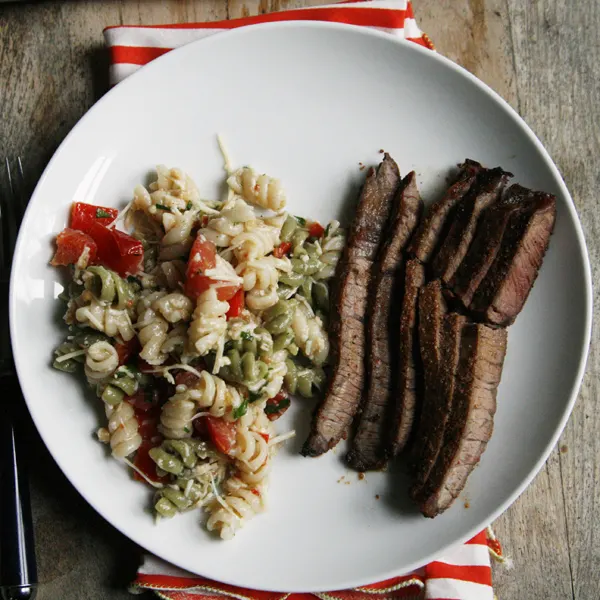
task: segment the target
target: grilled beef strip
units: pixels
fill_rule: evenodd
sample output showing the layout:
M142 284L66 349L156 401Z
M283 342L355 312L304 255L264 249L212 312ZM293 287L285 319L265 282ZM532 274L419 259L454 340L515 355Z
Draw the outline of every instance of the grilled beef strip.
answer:
M507 191L505 196L483 213L474 239L464 259L450 281L449 286L453 294L465 308L469 307L477 290L495 259L501 246L503 237L511 216L522 209L530 191L518 185L513 185Z
M369 295L367 321L367 384L355 434L347 460L349 466L361 471L380 469L386 465L385 447L387 440L386 430L389 426L389 415L392 397L397 384L397 373L395 367L398 362L398 347L400 328L400 313L403 278L401 272L403 261L403 251L419 222L423 209L423 203L418 192L414 170L403 179L395 196L392 218L378 253L373 275L374 284Z
M482 324L467 323L462 328L459 363L455 379L451 413L445 429L443 447L427 481L417 496L421 512L428 517L435 517L450 506L465 486L468 477L481 458L493 431L493 419L496 409L496 395L501 376L507 343L507 333L505 329L494 329Z
M424 286L419 292L418 307L418 341L424 381L423 399L419 419L415 429L413 442L408 460L411 471L415 473L426 467L422 464L422 460L430 431L431 415L435 410L437 383L442 354L442 335L444 319L447 313L447 307L443 296L442 285L438 279Z
M476 180L477 174L484 168L478 163L467 158L460 168L457 179L446 192L444 196L429 209L412 239L408 251L410 255L416 257L423 263L427 263L432 259L439 244L444 237L443 232L456 205L467 193Z
M482 169L478 174L474 183L469 191L457 205L454 217L447 234L443 241L441 246L432 263L432 273L434 278L440 278L445 284L449 282L463 260L474 238L479 218L483 211L498 200L502 193L508 180L513 175L498 168L491 169Z
M512 324L523 307L536 279L549 243L550 237L553 231L556 217L556 201L553 195L542 192L530 191L528 201L524 209L511 215L503 237L501 246L496 258L476 292L470 308L479 318L495 326L506 326Z
M406 448L420 413L423 391L423 372L419 349L418 326L418 305L419 291L425 283L425 268L418 259L408 259L405 267L403 295L401 308L399 334L398 381L396 388L396 395L393 400L390 435L387 453L389 459L396 456Z
M450 411L453 393L455 372L459 359L460 342L462 328L466 320L464 316L452 313L444 317L441 329L440 342L440 357L435 380L426 381L426 393L421 421L419 454L416 468L413 471L413 481L410 491L412 497L416 496L427 479L437 459L444 442L444 432Z
M353 224L349 233L349 239L341 261L338 284L334 292L330 335L332 366L332 375L324 398L314 414L310 434L301 451L304 456L319 456L333 447L345 436L358 407L364 386L365 356L365 329L364 322L367 304L367 295L371 282L372 265L377 253L384 228L388 221L394 196L400 182L398 166L386 153L377 171L370 169L361 193Z

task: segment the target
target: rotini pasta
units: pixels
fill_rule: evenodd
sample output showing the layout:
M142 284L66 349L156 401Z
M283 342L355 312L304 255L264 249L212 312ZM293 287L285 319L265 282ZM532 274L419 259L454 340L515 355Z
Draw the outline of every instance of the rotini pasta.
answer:
M148 187L136 186L131 202L109 227L123 221L145 254L130 270L98 263L88 267L86 255L79 256L72 282L60 297L68 304L64 318L72 333L54 352L53 365L65 373L81 370L104 405L108 423L96 431L99 440L110 445L113 456L120 458L155 488L153 505L156 516L167 518L202 506L208 511L206 528L229 540L247 520L264 509L268 479L276 448L294 432L277 437L273 423L290 404L287 393L311 398L323 388L329 343L325 329L329 310L329 283L344 246L345 235L336 220L326 228L282 211L287 199L279 181L246 167L234 171L228 167L227 196L223 203L202 199L194 181L180 169L157 166L156 179ZM142 445L142 438L151 463L133 457Z

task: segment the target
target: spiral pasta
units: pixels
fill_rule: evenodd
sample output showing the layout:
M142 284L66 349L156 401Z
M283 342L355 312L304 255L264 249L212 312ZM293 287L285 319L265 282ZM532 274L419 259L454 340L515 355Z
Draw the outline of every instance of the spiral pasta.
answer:
M286 205L286 196L279 180L264 174L258 175L251 167L244 167L239 169L232 175L228 178L227 182L230 188L236 193L240 195L247 201L260 207L277 211L281 210Z
M233 386L226 384L224 380L217 376L213 375L206 371L201 371L201 377L190 392L190 397L194 399L200 408L208 409L211 415L217 417L222 417L228 412L237 408L242 404L242 399L238 390Z
M110 435L110 444L113 456L121 458L129 456L138 449L141 444L142 439L138 432L138 423L132 406L126 402L122 402L115 407L106 404L106 414L108 418L108 431Z
M329 352L329 339L320 319L316 316L308 316L306 310L299 305L294 312L291 325L295 336L295 342L305 355L317 365L319 366L325 363Z
M117 309L131 308L133 305L134 292L131 285L122 278L115 272L100 266L92 266L85 269L81 276L86 289L90 290L99 301L110 305Z
M219 344L224 344L224 335L227 329L227 322L225 316L229 308L228 302L219 301L214 287L207 290L199 296L188 331L189 342L192 350L202 357L210 351L217 348Z
M246 291L257 289L262 290L277 286L279 278L279 272L288 273L292 270L291 262L287 257L279 258L272 256L268 256L251 260L238 264L235 270L237 274L241 276L243 280L243 289Z
M130 316L126 310L115 309L101 303L89 292L84 292L81 297L82 300L90 302L80 307L75 310L75 321L88 326L98 331L103 332L110 337L120 336L125 341L131 340L135 335Z
M84 371L89 381L95 382L106 378L113 374L119 364L119 360L117 351L113 345L105 341L97 341L86 350Z
M191 437L192 429L192 418L196 411L196 406L195 402L179 394L174 394L163 406L161 412L159 429L166 439L181 439Z
M182 321L189 321L194 307L192 301L182 293L178 292L173 292L155 300L152 304L152 308L159 313L167 321L173 324Z
M138 330L138 338L142 347L140 354L141 358L151 365L159 365L165 362L168 355L162 351L162 347L167 339L167 334L169 327L167 321L151 308L147 308L140 314L136 323Z
M264 510L265 506L263 497L264 489L260 486L252 486L237 477L230 477L223 485L224 496L219 503L216 499L207 505L206 509L209 515L206 526L208 530L217 532L223 540L231 539L235 535L236 531L244 525L246 521Z
M279 235L280 231L278 227L271 226L266 224L261 219L255 219L244 223L244 231L232 239L231 244L234 254L239 262L245 262L258 259L272 252L276 245L280 243Z

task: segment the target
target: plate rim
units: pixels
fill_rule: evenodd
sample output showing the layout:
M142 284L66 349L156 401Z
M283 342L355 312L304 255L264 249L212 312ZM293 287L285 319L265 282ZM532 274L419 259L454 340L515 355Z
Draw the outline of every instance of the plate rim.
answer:
M379 38L393 44L400 45L408 52L421 53L431 61L437 62L469 81L502 108L533 144L555 178L560 192L567 201L565 205L574 224L578 248L582 261L585 292L585 328L581 353L570 396L565 405L558 424L537 461L518 487L502 501L489 517L489 522L483 522L472 527L452 543L446 545L430 555L427 562L434 560L454 546L464 543L506 511L527 488L544 465L563 431L575 405L585 374L591 341L593 310L593 292L590 260L582 225L573 200L557 166L542 143L530 127L512 106L493 89L467 70L443 55L405 39L365 27L333 22L307 20L303 21L282 21L248 25L221 32L217 35L190 42L163 55L144 66L110 89L82 115L57 148L38 181L32 194L24 215L14 251L13 264L21 253L26 237L24 233L31 218L33 203L54 165L61 157L75 132L84 125L92 112L96 112L110 98L135 86L139 75L153 69L159 70L162 64L175 60L185 52L192 52L199 46L203 47L216 43L227 43L228 37L240 37L262 30L295 28L302 29L345 30L357 35ZM51 450L44 433L35 418L35 402L27 399L34 396L23 374L25 357L16 340L16 288L18 276L13 268L11 273L9 295L9 316L11 341L15 366L27 408L36 428L48 451L68 481L94 510L121 533L151 553L171 564L171 559L164 556L160 548L150 550L145 542L119 528L96 504L94 499L83 493ZM346 589L373 583L372 576L349 576L342 582L333 582L327 589ZM424 565L419 561L377 575L377 581L384 580L408 573ZM322 586L309 585L278 590L262 585L252 587L260 591L305 592L324 591ZM197 568L177 562L177 565L198 575L210 577ZM220 580L227 584L244 587L244 583L230 577Z

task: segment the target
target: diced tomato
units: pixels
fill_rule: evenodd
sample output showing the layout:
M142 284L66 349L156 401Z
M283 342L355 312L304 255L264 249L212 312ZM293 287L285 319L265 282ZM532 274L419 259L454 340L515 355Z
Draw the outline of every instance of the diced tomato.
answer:
M309 236L316 238L320 238L323 234L325 230L320 223L316 222L312 222L309 226L308 232L309 231Z
M193 373L183 370L175 375L175 385L184 385L189 388L193 386L198 381L198 377Z
M218 299L222 301L228 301L236 294L239 289L239 286L234 284L226 284L215 280L207 276L200 274L195 274L188 277L185 283L184 290L186 295L193 299L197 299L200 295L211 287L215 286Z
M282 416L290 406L290 400L285 392L281 391L277 395L270 399L268 399L265 408L265 412L268 419L272 421L276 420Z
M90 236L85 233L70 228L66 228L56 237L57 250L50 264L54 266L64 266L76 263L87 245L89 249L89 256L88 263L92 264L96 258L97 252L97 244Z
M188 261L186 275L189 277L195 274L202 274L208 269L216 268L216 246L202 234L198 234L192 246Z
M289 242L283 242L273 250L273 256L277 258L283 258L290 250L292 246L293 245Z
M158 482L165 482L168 477L159 477L156 472L156 464L149 455L149 450L155 447L159 444L148 441L144 441L138 449L134 459L134 465L148 477L151 481ZM144 481L143 477L134 471L133 479L140 481Z
M90 228L89 235L94 239L98 248L96 261L124 276L134 273L140 270L143 259L143 247L141 242L130 236L124 233L114 229L110 229L96 222Z
M250 492L257 496L260 497L260 493L258 489L254 488L253 488L249 490L252 491Z
M139 343L137 337L133 337L132 339L127 342L117 343L115 344L115 348L117 352L119 360L119 366L125 365L133 354L136 353L139 347Z
M159 402L159 397L158 393L154 393L156 390L139 388L135 394L127 397L127 401L133 406L137 413L147 413L158 406Z
M228 319L239 317L244 307L245 303L245 298L244 291L241 287L229 301L229 309L225 317Z
M205 422L202 424L206 429L206 433L217 449L217 450L229 456L235 444L236 434L236 426L234 422L229 422L217 417L208 416L196 420Z
M72 204L71 212L70 227L79 231L88 232L95 222L105 226L110 224L117 216L119 211L117 209L92 205L85 203L77 202Z
M269 434L265 433L259 433L260 436L268 443L270 438Z

